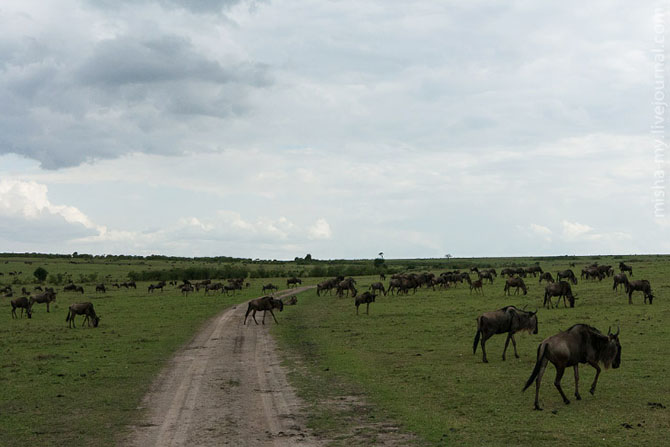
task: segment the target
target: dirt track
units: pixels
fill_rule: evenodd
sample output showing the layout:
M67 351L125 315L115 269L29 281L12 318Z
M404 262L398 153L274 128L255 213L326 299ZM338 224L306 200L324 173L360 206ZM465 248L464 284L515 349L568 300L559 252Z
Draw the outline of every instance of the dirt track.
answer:
M247 446L315 446L321 443L304 429L300 415L302 406L286 378L286 374L277 357L274 340L268 334L269 324L275 324L269 313L266 319L266 325L242 324L247 305L241 305L227 310L215 318L200 331L189 344L178 352L157 379L143 402L143 407L148 409L146 419L138 423L124 444L128 446L212 446L216 445ZM292 294L311 288L304 287L286 292ZM256 316L260 324L262 313Z

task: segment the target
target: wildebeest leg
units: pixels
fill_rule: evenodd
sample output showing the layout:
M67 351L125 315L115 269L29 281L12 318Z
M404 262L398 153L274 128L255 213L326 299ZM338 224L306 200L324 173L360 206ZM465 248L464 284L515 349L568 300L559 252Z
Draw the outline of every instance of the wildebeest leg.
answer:
M507 350L510 339L514 339L511 337L513 337L511 332L509 332L505 342L502 358L504 362L506 359L506 350ZM515 342L514 345L515 347ZM515 349L516 351L516 348Z
M590 365L595 368L597 372L592 385L590 389L590 393L593 395L595 392L598 379L601 369L598 364L597 362L589 362Z
M356 313L358 316L359 312L359 303L354 304L356 305Z
M633 293L632 286L629 290L629 304L632 304L632 291Z
M548 360L544 357L541 361L541 366L536 379L536 392L534 406L535 410L541 411L543 409L539 405L539 392L542 378L546 368Z
M483 355L483 361L484 363L488 363L488 362L485 349L485 342L494 334L489 334L482 332L481 342L481 347Z
M258 325L257 320L255 318L256 310L255 308L252 312L252 317L255 323Z
M511 332L510 334L510 338L512 342L514 349L515 357L518 358L519 358L519 356L517 352L517 347L515 339L513 334Z
M262 323L264 326L264 321L267 311L268 310L264 310L263 319L262 318Z
M371 303L367 303L366 311L366 315L369 315L369 304Z
M557 373L556 372L556 377L554 383L555 386L558 390L562 397L565 404L569 404L570 402L567 398L562 389L561 386L560 382L564 373L565 369L565 367L556 365Z
M578 364L577 363L574 367L575 385L575 396L577 400L581 400L581 397L578 390L579 376L578 368Z
M273 317L274 320L277 325L278 323L278 321L277 321L275 316L272 310L273 309L269 309L270 312Z

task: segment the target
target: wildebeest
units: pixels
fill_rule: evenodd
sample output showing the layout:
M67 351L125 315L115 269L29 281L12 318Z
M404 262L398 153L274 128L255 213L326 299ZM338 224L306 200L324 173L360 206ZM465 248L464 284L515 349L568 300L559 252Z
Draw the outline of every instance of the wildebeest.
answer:
M619 265L620 270L622 273L627 271L630 272L630 275L633 276L633 271L632 266L629 266L624 263L625 262L620 262Z
M493 273L487 270L481 270L483 271L479 271L478 273L479 281L480 279L483 283L483 280L489 280L490 284L493 284Z
M163 289L165 285L165 282L162 281L157 284L150 284L148 287L148 291L149 293L153 293L154 290L159 289L163 292Z
M296 305L298 301L297 297L296 295L292 295L286 298L282 298L280 299L284 304L285 305Z
M82 327L86 322L90 328L92 321L93 327L98 327L99 323L100 317L96 315L93 304L89 302L85 302L83 303L78 303L72 304L69 308L68 313L66 318L66 322L68 322L68 327L71 328L76 327L74 321L75 315L84 315L84 319L82 323Z
M506 283L504 287L504 294L511 295L510 288L516 287L515 294L518 294L520 287L523 291L523 294L526 295L527 293L527 288L522 278L518 277L506 279Z
M375 282L369 286L369 290L376 291L381 291L382 294L386 295L386 291L384 287L383 283L379 282Z
M49 307L51 302L55 301L56 297L56 293L52 290L48 290L30 297L31 305L35 303L43 304L46 303L47 308L47 312L49 312Z
M262 286L262 293L266 293L264 292L269 291L272 293L273 290L278 290L278 287L270 283L267 284Z
M506 350L511 339L512 341L516 358L520 358L517 352L516 342L514 338L514 334L520 331L525 330L534 334L538 334L537 310L534 312L530 312L511 306L507 306L497 310L484 313L477 318L477 330L473 346L473 354L476 353L477 345L481 337L481 347L483 355L483 362L488 363L485 347L485 342L495 334L508 333L502 356L503 362L506 358Z
M540 266L536 265L537 266L533 266L525 268L525 272L528 274L532 274L534 278L538 273L540 274L544 273L542 268Z
M550 272L546 271L548 272L545 272L540 275L539 282L540 283L544 280L550 283L554 283L554 279Z
M556 281L559 281L564 278L568 278L575 286L577 283L577 279L574 273L571 269L567 269L567 270L557 272L556 279Z
M188 295L188 293L196 291L195 290L195 288L190 284L182 284L179 288L183 296L184 295Z
M564 307L567 307L566 302L566 298L567 298L571 308L573 308L575 301L575 297L572 292L571 287L569 283L565 281L560 281L557 283L550 283L546 285L545 290L543 306L544 308L549 302L549 307L554 308L551 298L555 296L559 296L556 306L557 308L560 301L561 296L564 302Z
M350 292L352 297L355 297L357 294L357 290L355 287L355 280L351 277L341 281L337 285L336 290L336 294L340 297L342 297L345 289L348 297Z
M21 307L21 319L23 316L24 308L28 318L32 318L32 304L27 297L20 297L15 299L11 300L12 312L12 318L18 318L16 314L16 309Z
M277 307L280 311L283 311L283 303L281 300L275 299L271 296L264 296L264 297L252 300L248 304L248 308L245 315L244 323L245 325L249 313L252 313L252 317L256 324L258 324L255 318L256 311L264 311L262 322L263 325L265 317L267 311L270 311L277 325L278 323L272 310Z
M106 293L106 288L104 284L97 284L95 289L96 293L99 292Z
M607 369L611 366L616 369L621 365L621 346L618 339L619 329L615 335L608 330L607 336L603 335L598 329L585 324L576 324L565 331L549 337L540 343L538 347L536 364L530 376L523 389L524 391L536 380L535 410L543 410L539 405L539 393L542 377L549 361L556 367L557 372L554 384L562 397L565 404L570 403L562 389L560 383L566 367L574 366L575 384L575 396L577 400L581 400L578 388L579 376L578 367L579 363L587 363L597 370L590 392L594 394L601 369L599 363L603 364Z
M300 278L294 277L292 277L287 279L287 287L297 287L298 284L302 284L302 280Z
M628 279L625 273L622 272L622 273L614 275L613 280L613 290L618 292L618 288L620 284L623 285L623 289L625 290L628 283Z
M468 281L470 289L470 294L474 290L476 291L474 292L480 291L483 296L483 290L483 283L481 279L479 279L475 281L471 281L469 277L468 276Z
M652 295L650 284L648 280L637 280L635 281L629 281L626 285L626 291L629 297L629 304L632 304L632 293L635 291L639 291L643 292L644 296L644 303L646 303L648 298L650 304L652 304L654 296Z
M359 306L362 304L366 304L366 314L369 314L369 305L371 302L375 302L376 294L366 291L359 296L355 298L356 314L359 315Z

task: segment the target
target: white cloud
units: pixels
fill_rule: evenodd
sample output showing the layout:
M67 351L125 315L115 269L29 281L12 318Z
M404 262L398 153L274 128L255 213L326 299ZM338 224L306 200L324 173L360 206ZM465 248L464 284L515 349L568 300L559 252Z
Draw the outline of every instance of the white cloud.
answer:
M332 236L332 232L329 223L324 218L320 218L308 229L309 239L330 239Z
M575 222L570 222L564 219L561 223L563 230L563 236L568 239L575 239L585 235L586 234L592 232L593 228L588 225Z
M553 233L552 230L545 226L539 225L531 222L530 226L530 230L534 233L548 241L551 241L551 237Z

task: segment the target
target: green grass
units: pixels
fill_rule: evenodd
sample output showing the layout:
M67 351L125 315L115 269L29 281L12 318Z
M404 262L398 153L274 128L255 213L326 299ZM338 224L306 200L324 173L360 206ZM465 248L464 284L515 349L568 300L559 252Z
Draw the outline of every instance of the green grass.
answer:
M249 289L230 297L219 294L206 297L202 293L185 297L176 290L147 294L147 283L139 283L137 290L114 289L106 294L80 294L60 292L49 314L44 305L35 305L33 318L11 320L9 298L1 298L0 307L5 322L0 328L0 415L0 437L2 446L51 445L112 445L126 429L126 425L140 417L137 408L150 383L173 352L190 339L204 321L231 305L259 295L261 281L254 281ZM81 328L82 316L76 318L77 329L68 329L65 320L69 303L91 300L101 318L100 328ZM95 286L85 285L91 293Z
M669 262L645 259L632 263L636 279L649 279L656 296L653 306L643 305L641 293L635 295L631 306L622 293L613 293L611 277L601 282L581 281L573 288L579 297L575 309L539 309L539 335L518 334L517 338L521 359L514 359L511 345L506 362L501 359L504 335L495 336L486 343L490 364L482 364L480 348L474 356L472 350L476 317L484 311L494 310L508 304L541 308L544 285L539 287L537 278L526 280L530 286L529 295L506 297L502 294L503 282L499 277L493 286L485 285L485 297L470 295L467 285L446 291L421 290L415 295L379 298L371 307L370 315L356 315L353 300L304 294L299 305L274 331L281 338L284 349L305 359L306 373L291 376L302 395L316 409L331 397L322 385L334 378L342 384L340 392L362 392L381 414L398 422L404 430L414 432L428 445L621 445L664 445L670 425L670 385L666 373L670 368L667 348L670 337L670 308L667 291L670 285L666 275ZM553 385L555 369L549 366L539 395L544 412L533 412L534 387L522 394L522 388L534 367L537 344L543 339L578 322L588 323L606 332L609 326L621 325L622 364L620 369L602 371L595 397L587 393L595 372L588 364L580 367L580 386L583 400L564 405ZM333 432L332 419L346 420L346 415L331 411L328 415L315 414L309 423L318 432ZM570 368L561 383L570 398L574 391L574 378ZM568 267L567 262L541 262L542 267L553 272ZM590 259L579 259L574 269L577 275ZM359 290L365 289L375 278L359 279ZM603 257L599 263L617 265L619 260ZM650 402L660 402L669 409L652 409Z

